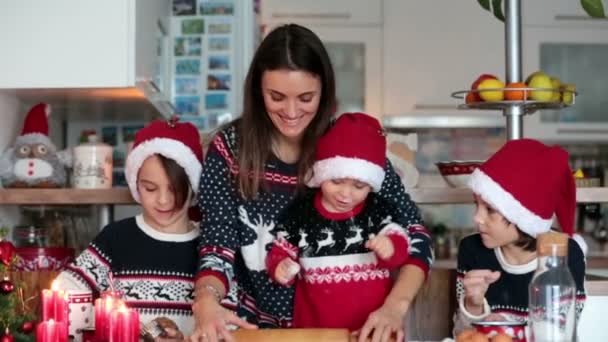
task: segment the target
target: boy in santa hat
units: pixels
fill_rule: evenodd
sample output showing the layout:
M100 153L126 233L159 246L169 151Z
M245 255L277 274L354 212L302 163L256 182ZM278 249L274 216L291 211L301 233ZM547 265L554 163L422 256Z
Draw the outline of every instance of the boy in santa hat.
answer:
M390 271L408 262L409 249L415 249L416 240L410 241L406 222L395 222L389 214L396 211L374 194L380 190L384 177L386 137L377 119L362 113L347 113L340 116L334 125L318 142L313 173L308 185L316 189L307 193L292 206L277 228L277 236L267 257L268 274L278 283L289 287L296 281L296 288L293 326L301 328L347 328L354 331L362 327L371 312L381 307L392 286Z
M528 315L528 286L537 267L536 236L551 230L553 214L557 217L562 231L570 236L568 250L568 266L576 284L576 309L577 319L582 311L586 297L584 288L585 260L584 253L586 246L579 235L574 234L574 219L576 203L576 192L574 180L568 162L568 153L557 146L547 146L535 140L521 139L508 142L488 160L472 173L469 184L475 196L476 208L473 218L480 232L466 237L460 242L457 269L457 289L458 308L455 317L455 335L475 321L486 320L504 320L526 322Z
M145 323L155 320L165 330L163 338L183 339L183 334L190 335L194 324L191 308L193 297L194 276L197 270L197 249L199 230L189 219L188 212L195 198L202 169L203 154L198 131L191 123L181 123L173 119L168 121L155 121L138 131L131 151L126 159L125 174L132 197L141 204L142 214L109 224L95 238L84 252L58 276L60 288L71 290L90 290L95 294L112 289L122 292L126 305L139 311L141 321Z

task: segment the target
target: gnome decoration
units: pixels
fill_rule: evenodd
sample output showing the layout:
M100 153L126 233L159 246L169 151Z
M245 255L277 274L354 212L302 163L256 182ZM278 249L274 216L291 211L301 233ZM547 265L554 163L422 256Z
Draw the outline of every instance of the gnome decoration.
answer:
M50 108L48 104L40 103L31 108L25 119L22 132L16 139L13 147L9 147L0 157L0 180L4 187L17 188L33 187L38 188L53 188L65 186L67 180L65 166L71 166L72 159L70 150L58 151L48 136L48 122L47 118L50 113Z

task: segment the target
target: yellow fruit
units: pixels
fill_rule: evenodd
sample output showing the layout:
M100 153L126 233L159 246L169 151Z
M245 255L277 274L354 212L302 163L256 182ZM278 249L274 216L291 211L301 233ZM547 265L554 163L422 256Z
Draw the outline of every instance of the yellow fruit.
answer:
M573 84L566 84L561 87L564 91L562 95L562 102L567 105L569 105L573 104L574 100L574 93L573 93L576 89L575 85Z
M525 83L528 84L530 83L531 79L535 76L539 74L544 74L544 72L539 70L540 71L536 71L531 74L526 78Z
M551 101L555 102L559 102L561 99L561 92L559 91L561 86L561 82L559 78L555 77L552 77L554 78L551 78L552 88L556 90L557 91L552 92L552 94Z
M504 94L503 89L505 85L503 82L497 79L485 79L478 85L477 89L480 90L479 94L482 99L489 102L502 101L504 98ZM498 89L494 90L483 91L485 89Z
M531 88L544 88L548 89L552 88L552 83L551 78L547 75L541 72L539 72L532 76L527 84ZM553 94L553 92L549 90L545 91L546 90L531 90L529 98L536 101L551 101Z

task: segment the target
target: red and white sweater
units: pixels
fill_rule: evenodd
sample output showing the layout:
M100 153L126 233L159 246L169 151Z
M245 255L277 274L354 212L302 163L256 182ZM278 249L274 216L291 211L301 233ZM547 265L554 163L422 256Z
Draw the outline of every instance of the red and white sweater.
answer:
M267 258L267 270L274 281L275 270L281 260L291 258L302 266L296 282L294 310L294 327L303 328L347 328L351 330L359 329L371 313L382 305L392 286L390 271L404 264L409 256L409 235L407 230L393 221L389 213L393 212L388 204L372 194L360 205L351 212L342 214L330 213L322 207L319 191L314 194L307 194L303 199L296 201L281 224L284 231L273 244ZM389 236L396 251L390 259L382 260L364 246L371 234Z

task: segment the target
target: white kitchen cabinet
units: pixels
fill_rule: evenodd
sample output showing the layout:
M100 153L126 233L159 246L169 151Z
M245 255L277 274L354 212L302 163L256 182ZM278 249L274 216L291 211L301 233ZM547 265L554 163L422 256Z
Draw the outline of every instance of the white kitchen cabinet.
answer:
M0 2L0 39L2 46L0 57L0 89L47 88L115 88L134 87L140 82L152 81L156 76L159 55L157 51L159 27L167 24L170 10L170 0L59 0L47 1L25 0L6 0Z
M384 22L383 35L384 39L383 64L384 113L388 115L415 113L415 108L425 108L445 112L455 107L460 102L449 95L454 91L467 89L480 74L491 73L504 80L504 24L482 9L476 1L429 0L384 0Z
M265 0L261 2L261 19L263 23L281 22L286 23L292 22L310 25L376 25L382 23L382 0L309 0L305 1L297 0Z
M581 1L573 0L521 0L522 8L523 25L531 27L548 27L571 28L583 28L608 29L608 20L592 18L584 11L581 5ZM604 0L605 9L607 9L608 2Z

